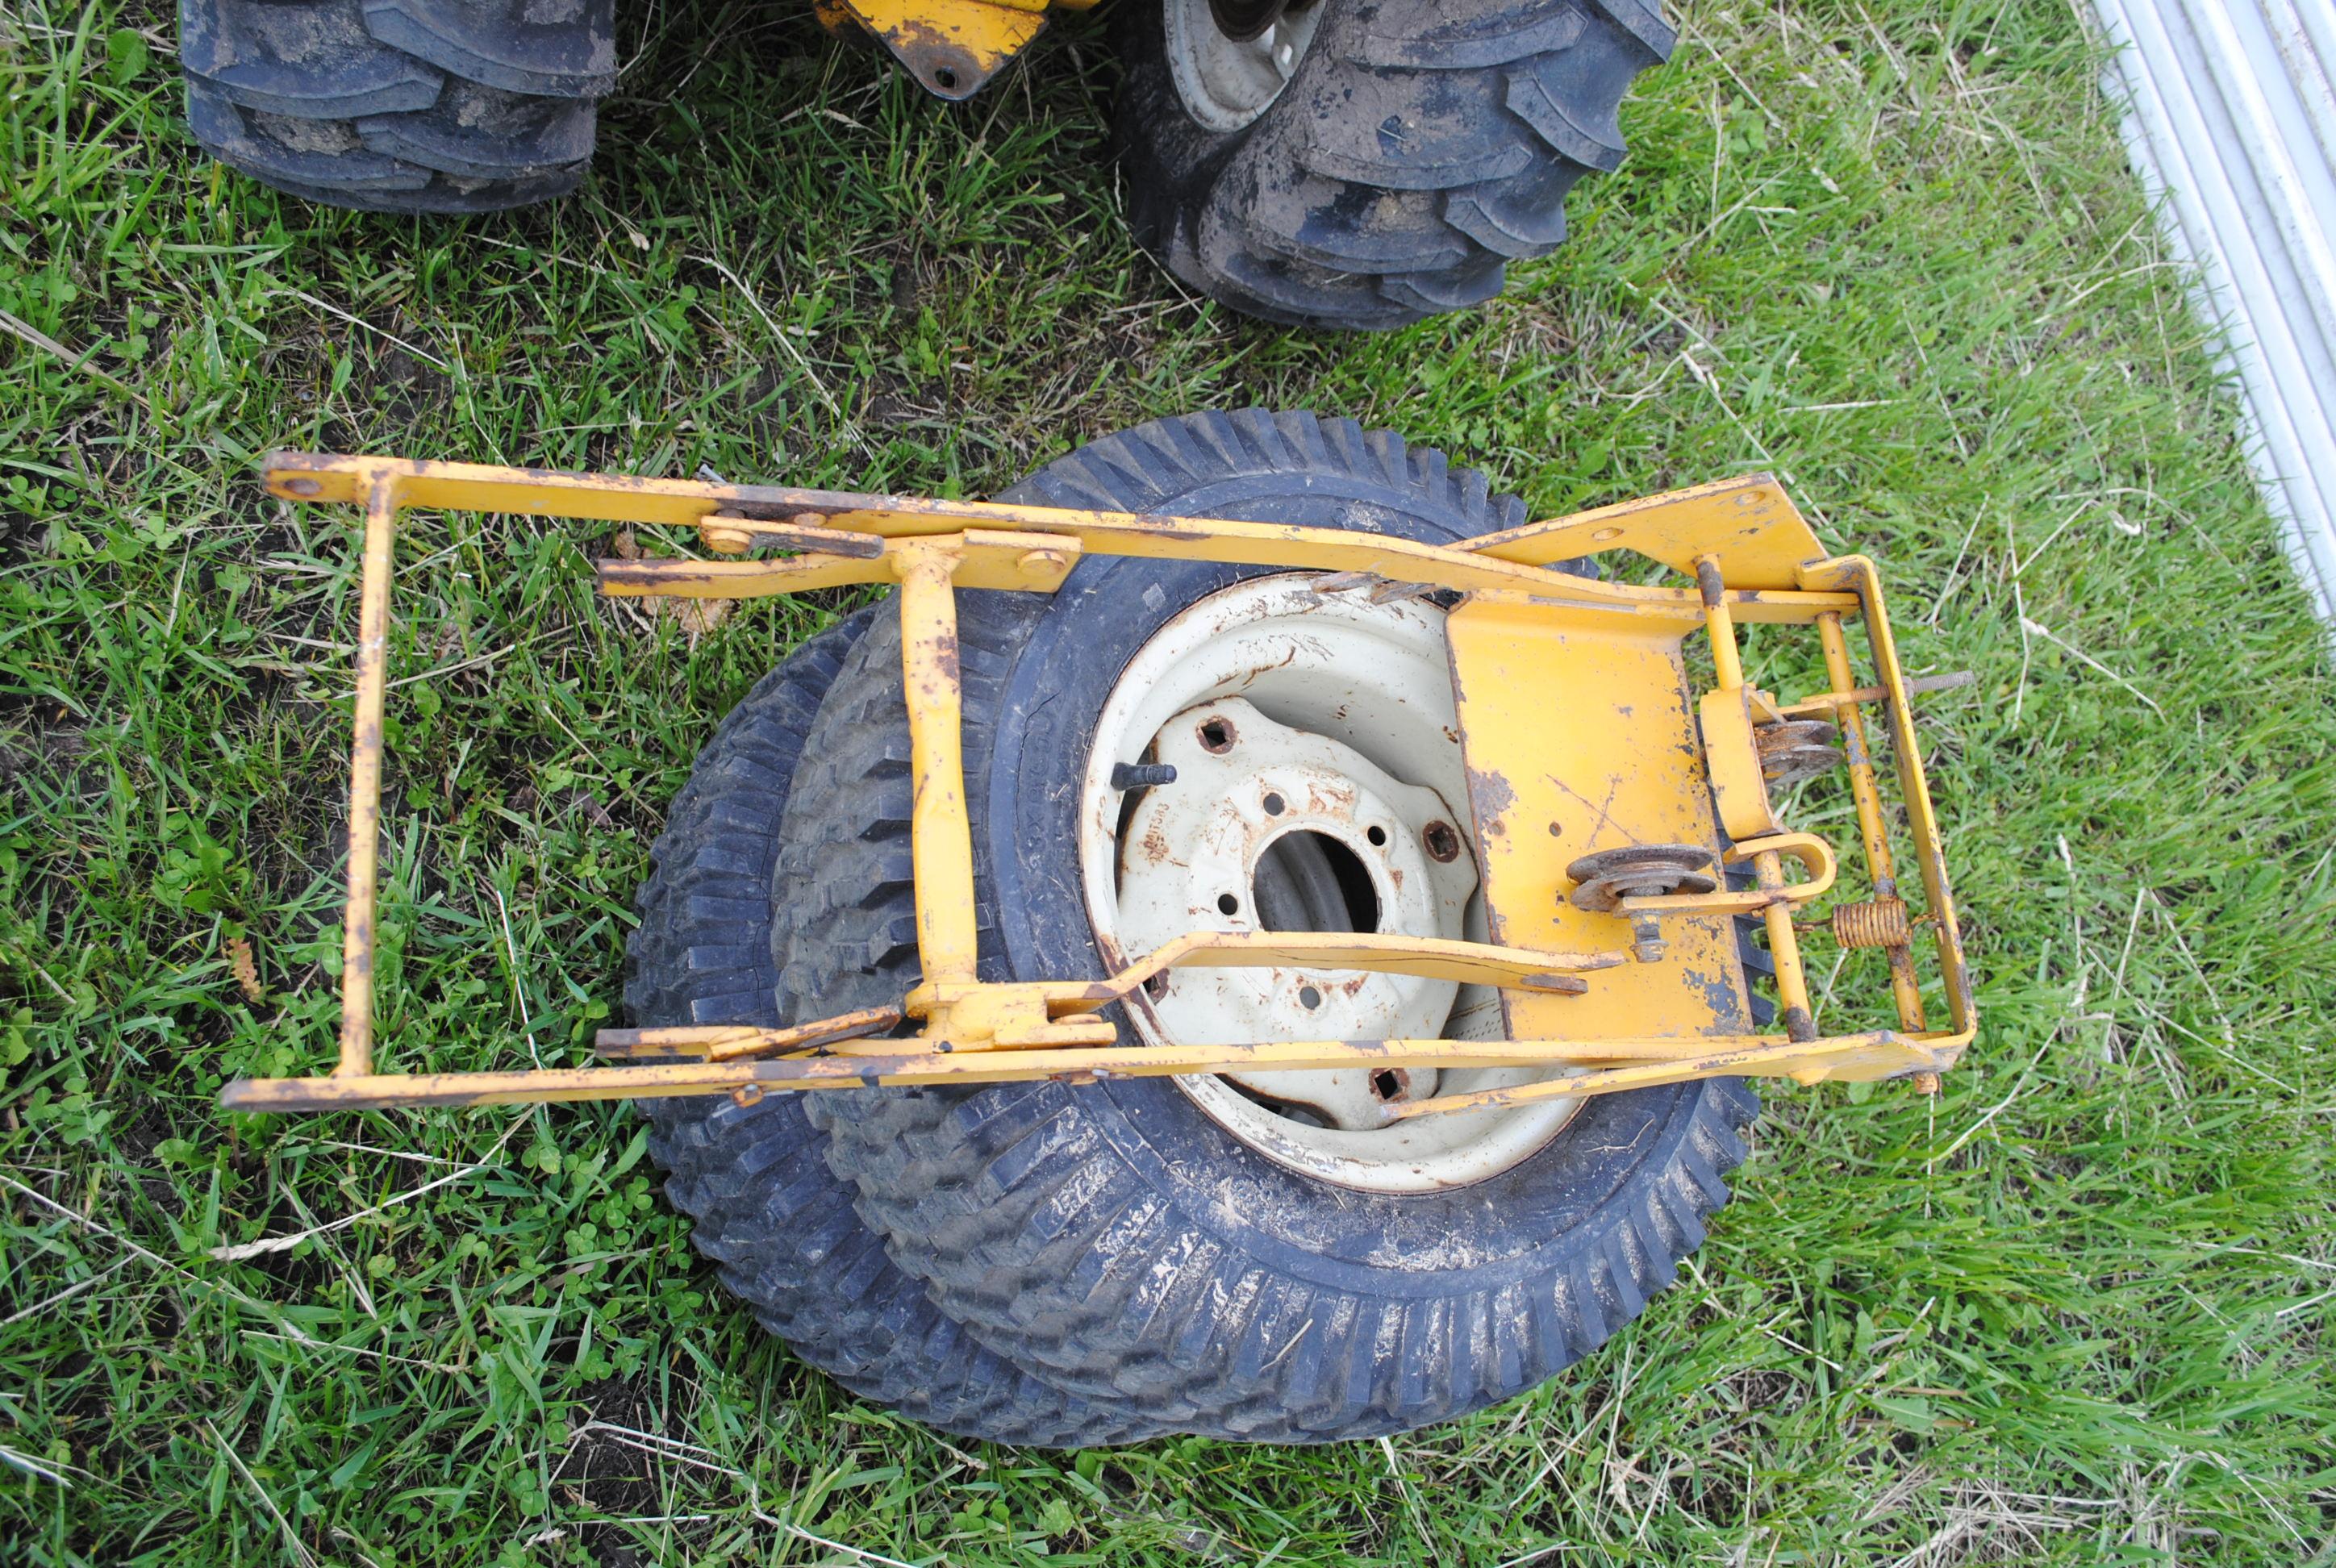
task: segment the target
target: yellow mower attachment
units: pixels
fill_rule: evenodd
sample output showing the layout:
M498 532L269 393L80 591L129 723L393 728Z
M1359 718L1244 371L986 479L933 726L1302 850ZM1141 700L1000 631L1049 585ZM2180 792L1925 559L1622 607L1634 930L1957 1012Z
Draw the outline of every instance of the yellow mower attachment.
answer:
M1387 1121L1714 1076L1786 1076L1806 1083L1911 1076L1929 1089L1974 1037L1975 1016L1941 837L1922 765L1910 698L1873 562L1829 554L1770 475L1735 478L1445 546L1332 529L287 453L270 461L265 483L277 498L365 508L340 1060L331 1076L238 1081L221 1104L248 1112L579 1100L898 1086L1365 1068L1555 1067L1545 1080L1387 1105ZM718 560L602 560L602 594L735 599L859 583L898 584L914 788L912 852L921 983L897 1003L782 1028L702 1027L600 1030L601 1067L423 1075L375 1071L371 1030L375 891L393 538L405 508L474 510L694 528ZM1105 974L1010 984L978 979L973 859L961 758L957 589L1053 593L1086 553L1317 570L1316 593L1450 594L1449 653L1490 941L1377 933L1193 930ZM1200 1045L1132 1043L1103 1011L1172 969L1280 966L1419 975L1498 989L1505 1027L1500 1039L1289 1040ZM1816 1030L1801 945L1806 930L1887 953L1897 1027L1826 1037ZM1837 765L1849 771L1868 898L1833 903L1829 923L1796 920L1842 874L1835 845L1779 819L1773 787ZM1815 628L1828 687L1790 703L1746 682L1737 629L1745 623ZM1741 1033L1749 1007L1736 936L1739 916L1765 923L1784 1032ZM1660 562L1693 584L1646 586L1560 569L1579 557L1624 550ZM1870 720L1885 732L1920 888L1900 881ZM1708 636L1712 684L1695 691L1685 648L1698 631ZM1860 685L1845 628L1860 621L1874 679ZM1929 1026L1925 970L1947 1027Z

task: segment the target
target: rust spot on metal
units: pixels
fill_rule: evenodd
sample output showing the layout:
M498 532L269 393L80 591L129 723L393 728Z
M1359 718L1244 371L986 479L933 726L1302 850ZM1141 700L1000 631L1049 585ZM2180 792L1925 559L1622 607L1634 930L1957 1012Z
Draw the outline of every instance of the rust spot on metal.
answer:
M1469 767L1467 771L1471 801L1475 810L1479 832L1491 836L1504 832L1504 818L1516 802L1516 792L1509 780L1497 771Z
M1132 521L1153 536L1181 542L1202 542L1212 537L1209 531L1192 528L1188 519L1168 517L1159 514L1133 514Z

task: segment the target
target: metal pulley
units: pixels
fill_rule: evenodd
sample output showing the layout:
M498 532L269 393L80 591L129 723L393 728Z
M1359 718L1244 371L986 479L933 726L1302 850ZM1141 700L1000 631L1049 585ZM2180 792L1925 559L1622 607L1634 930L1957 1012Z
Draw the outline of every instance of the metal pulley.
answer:
M1715 857L1709 849L1691 844L1662 843L1621 847L1581 857L1567 866L1567 876L1576 883L1570 899L1576 908L1591 912L1613 912L1624 899L1664 896L1675 893L1702 894L1716 891L1719 881L1709 870ZM1640 913L1632 917L1633 954L1640 962L1659 962L1666 951L1655 917Z

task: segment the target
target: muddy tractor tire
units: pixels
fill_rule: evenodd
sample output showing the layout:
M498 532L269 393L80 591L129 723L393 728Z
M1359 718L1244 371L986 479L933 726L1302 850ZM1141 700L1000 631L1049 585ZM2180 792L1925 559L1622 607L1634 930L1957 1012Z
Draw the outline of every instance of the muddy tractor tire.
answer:
M824 1136L806 1120L802 1096L773 1095L747 1106L723 1096L643 1101L670 1202L693 1218L696 1249L719 1264L722 1281L802 1359L856 1394L953 1434L1038 1446L1123 1443L1158 1433L1157 1424L1102 1410L1025 1373L989 1350L931 1305L922 1281L898 1270L853 1212L854 1190L827 1168ZM652 852L652 873L637 900L642 919L628 946L626 999L638 1025L782 1024L772 946L773 874L781 818L820 698L874 616L863 609L805 643L734 708L702 753Z
M1309 1442L1380 1435L1457 1417L1525 1391L1597 1348L1667 1285L1721 1203L1757 1103L1741 1081L1718 1080L1386 1125L1386 1100L1529 1081L1539 1072L1351 1071L1009 1084L968 1090L857 1089L806 1096L866 1221L949 1317L1015 1365L1100 1409L1223 1438ZM1439 602L1316 589L1317 574L1104 557L1082 562L1056 594L959 593L965 759L984 979L1105 974L1211 906L1256 928L1482 932ZM808 1018L897 1000L918 981L908 735L896 610L885 604L834 677L790 798L774 881L782 1012ZM1443 542L1514 525L1523 508L1437 453L1347 422L1251 411L1169 419L1093 443L1008 492L1026 503L1366 529ZM1248 970L1182 971L1110 1014L1132 1039L1371 1038L1500 1028L1493 993L1421 978Z
M1652 0L1143 0L1118 12L1124 79L1116 122L1134 234L1186 284L1238 310L1286 324L1334 328L1387 328L1491 299L1502 290L1507 261L1547 254L1565 235L1564 197L1583 174L1616 168L1624 151L1617 109L1632 77L1668 57L1676 37Z
M524 205L569 192L579 182L595 144L597 102L615 85L614 0L180 0L180 55L190 131L211 155L274 189L336 207L398 213L474 213Z

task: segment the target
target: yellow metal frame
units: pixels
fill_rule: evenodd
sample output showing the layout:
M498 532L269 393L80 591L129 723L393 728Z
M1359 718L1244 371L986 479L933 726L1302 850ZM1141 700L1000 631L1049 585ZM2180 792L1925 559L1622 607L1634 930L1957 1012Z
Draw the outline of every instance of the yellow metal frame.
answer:
M1862 556L1830 557L1769 475L1728 480L1446 546L1332 529L287 453L269 461L265 484L279 499L365 507L340 1059L331 1076L238 1081L221 1104L248 1112L575 1100L998 1081L1383 1066L1569 1068L1544 1082L1389 1106L1389 1119L1721 1076L1863 1080L1910 1075L1930 1088L1974 1037L1976 1019L1940 833L1875 567ZM601 1067L420 1076L375 1070L372 1000L386 644L397 513L419 507L690 527L720 560L602 560L602 594L734 599L871 581L898 584L914 789L912 853L922 982L899 1004L781 1029L706 1027L600 1030ZM1192 931L1108 977L1010 983L978 980L973 861L962 767L955 593L960 587L1051 593L1086 553L1322 570L1325 591L1376 579L1465 596L1450 616L1463 739L1477 784L1477 839L1496 940L1483 943L1351 933ZM1898 1029L1817 1036L1794 912L1834 888L1839 866L1828 842L1777 823L1761 775L1753 727L1792 714L1832 713L1841 723L1866 869L1877 905L1903 899L1866 719L1881 709L1922 891L1919 920L1852 924L1899 934L1887 951ZM1421 974L1501 989L1513 1037L1153 1047L1124 1043L1102 1011L1172 967L1280 965ZM1708 842L1716 813L1752 887L1624 900L1610 916L1567 912L1556 865L1577 854L1505 829L1521 788L1566 785L1491 765L1505 748L1530 763L1574 744L1602 746L1609 800L1591 815L1551 804L1549 835L1569 823L1611 838L1630 810L1669 815ZM1625 922L1654 922L1690 945L1733 941L1734 917L1765 920L1786 1027L1781 1035L1725 1027L1726 1008L1655 1005L1683 994L1677 969L1601 944ZM1630 725L1578 743L1509 667L1546 654L1593 661L1677 704L1670 745L1652 745ZM1744 623L1817 628L1830 688L1789 705L1746 683L1736 629ZM1637 551L1695 579L1695 587L1641 586L1557 570L1572 558L1614 549ZM1697 630L1708 634L1716 682L1689 710L1679 648ZM1915 929L1927 929L1950 1027L1927 1027ZM1844 627L1862 619L1876 682L1857 686Z

